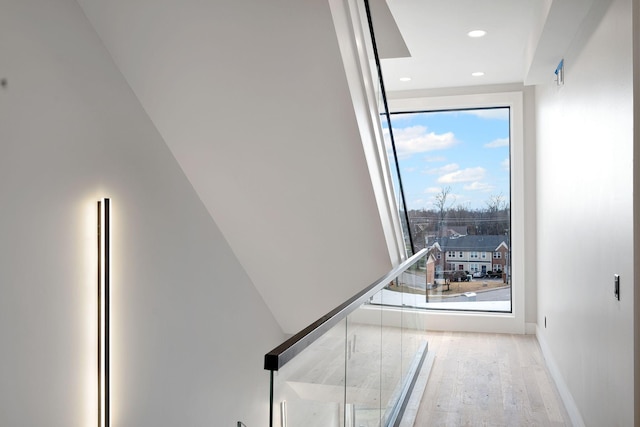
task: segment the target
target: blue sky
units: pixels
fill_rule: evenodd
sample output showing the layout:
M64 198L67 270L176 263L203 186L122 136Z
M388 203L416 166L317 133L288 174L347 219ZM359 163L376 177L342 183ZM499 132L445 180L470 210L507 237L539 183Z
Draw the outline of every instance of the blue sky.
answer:
M499 109L397 114L391 115L394 136L408 209L433 209L433 197L445 187L451 187L450 197L454 207L460 205L473 209L486 207L485 203L491 196L502 195L504 200L509 204L509 108ZM388 151L390 147L387 128L385 131ZM382 126L386 128L386 119Z

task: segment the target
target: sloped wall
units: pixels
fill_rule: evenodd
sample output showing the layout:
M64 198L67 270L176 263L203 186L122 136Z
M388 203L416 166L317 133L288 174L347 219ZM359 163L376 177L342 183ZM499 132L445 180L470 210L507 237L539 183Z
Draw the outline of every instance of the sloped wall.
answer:
M295 333L387 272L392 266L371 182L329 6L327 1L301 2L297 0L233 2L188 0L173 2L115 0L111 1L83 0L79 2L127 80L284 331Z
M72 0L3 0L0 15L0 77L7 78L7 88L0 88L0 349L0 426L96 426L97 379L96 374L96 200L111 196L113 205L113 372L114 426L233 426L238 419L250 426L265 425L268 413L268 374L262 370L262 355L284 338L280 328L218 228L115 65L77 3Z

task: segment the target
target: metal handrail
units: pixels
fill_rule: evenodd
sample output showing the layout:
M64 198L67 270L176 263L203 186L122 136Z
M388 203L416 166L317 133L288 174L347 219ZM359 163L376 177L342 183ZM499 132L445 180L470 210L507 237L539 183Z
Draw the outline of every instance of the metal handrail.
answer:
M266 354L264 360L264 370L277 371L288 362L300 353L365 302L383 288L414 264L426 254L428 250L425 248L406 260L369 286L341 304L337 307L296 334Z

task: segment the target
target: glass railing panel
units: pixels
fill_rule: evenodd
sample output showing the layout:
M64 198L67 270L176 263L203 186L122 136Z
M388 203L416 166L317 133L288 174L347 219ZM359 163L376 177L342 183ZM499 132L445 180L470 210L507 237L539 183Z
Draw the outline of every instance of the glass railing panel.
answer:
M347 317L347 349L346 402L351 405L353 420L347 420L347 425L360 426L379 426L381 418L381 344L381 331L382 309L380 305L363 304Z
M427 281L427 270L433 266L427 264L426 250L423 256L411 267L405 272L399 275L392 285L386 287L382 292L383 297L376 295L371 301L372 304L381 304L390 307L411 307L424 308L428 299L431 295L431 291L427 294L428 289L434 288L432 284Z
M404 307L402 313L402 368L403 380L409 378L413 373L412 369L417 357L420 357L419 351L426 340L425 323L424 319L417 310L409 307Z
M402 309L393 307L395 299L402 297L402 292L397 286L395 280L383 290L380 296L383 308L381 321L382 325L381 334L381 395L382 417L382 425L385 427L393 416L400 398L402 383L402 367L401 360L402 338L402 329L400 328L402 316Z
M274 426L344 427L345 371L345 350L346 318L336 325L320 338L290 361L278 371L273 372L273 400Z
M424 299L425 265L417 261L425 257L427 251L423 250L415 257L406 261L386 275L265 355L265 369L271 371L271 402L270 427L289 426L324 427L381 426L395 425L402 415L403 405L408 394L415 369L416 352L420 353L420 338L417 333L420 329L417 312L403 308L416 297Z
M415 333L417 326L416 322L418 315L410 309L418 304L423 304L425 300L426 284L425 271L424 273L423 262L418 262L408 271L400 275L398 280L403 290L403 304L401 325L402 331L401 359L402 371L402 379L407 378L410 372L410 368L418 349L417 339Z

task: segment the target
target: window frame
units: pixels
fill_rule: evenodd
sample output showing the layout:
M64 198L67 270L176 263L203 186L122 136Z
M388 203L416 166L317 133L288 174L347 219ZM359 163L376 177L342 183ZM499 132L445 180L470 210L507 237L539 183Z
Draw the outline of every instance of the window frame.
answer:
M510 112L510 161L511 183L510 187L511 227L511 312L489 312L433 310L420 311L420 315L435 329L448 330L469 330L481 332L525 333L525 259L524 243L525 239L524 208L525 201L524 190L525 186L524 173L524 125L523 92L519 90L510 92L497 92L428 97L418 94L405 93L403 98L395 97L389 99L389 113L397 113L411 111L427 111L508 107ZM482 252L481 259L492 259Z

